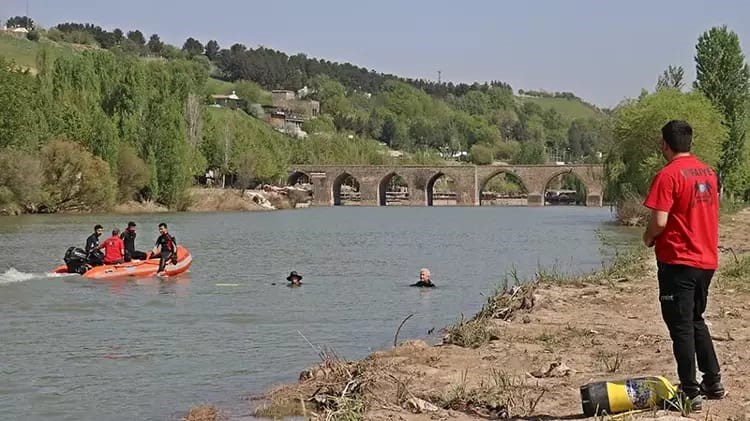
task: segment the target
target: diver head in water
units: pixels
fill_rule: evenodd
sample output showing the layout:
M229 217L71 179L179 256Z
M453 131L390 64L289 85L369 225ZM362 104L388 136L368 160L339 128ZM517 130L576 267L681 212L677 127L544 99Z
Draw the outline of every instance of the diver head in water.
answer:
M296 271L292 271L288 277L286 279L293 285L297 285L301 284L302 276L297 273Z
M421 268L419 274L419 282L411 285L417 287L435 287L431 280L431 274L428 268Z

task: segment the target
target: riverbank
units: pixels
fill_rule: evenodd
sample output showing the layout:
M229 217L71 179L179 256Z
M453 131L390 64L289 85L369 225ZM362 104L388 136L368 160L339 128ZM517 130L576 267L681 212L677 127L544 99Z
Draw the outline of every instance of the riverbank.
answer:
M270 190L247 190L212 188L191 188L188 193L190 196L189 205L185 211L190 212L244 211L266 211L301 207L305 204L295 202L300 193L290 193L282 189ZM119 214L156 213L171 212L169 208L154 202L144 202L131 201L119 204L112 208L112 212Z
M598 274L575 280L560 279L554 274L539 273L535 282L508 294L495 294L473 320L450 326L443 343L433 346L421 341L403 341L393 349L374 353L360 361L346 362L321 346L321 364L303 372L297 384L281 386L254 400L260 416L274 417L336 413L356 419L416 421L447 418L469 420L508 416L553 419L580 417L581 412L579 387L593 381L651 375L663 375L676 382L676 376L670 340L659 313L653 256L649 253L623 255L614 266ZM743 387L750 379L750 328L746 317L750 309L750 209L724 218L721 227L721 268L712 285L706 314L722 366L725 384L730 394L723 401L706 401L700 417L739 418L750 412L750 393Z

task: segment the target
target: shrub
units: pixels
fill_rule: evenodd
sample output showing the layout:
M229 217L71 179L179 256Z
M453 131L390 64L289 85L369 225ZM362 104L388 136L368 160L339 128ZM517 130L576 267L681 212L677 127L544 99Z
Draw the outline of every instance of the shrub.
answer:
M40 35L39 31L35 30L30 30L32 31L28 32L26 36L29 41L35 42L39 41L40 37Z
M138 155L136 151L132 146L126 145L120 147L118 158L118 176L117 181L119 193L119 200L125 201L134 199L136 194L142 189L147 186L150 179L150 171L147 165Z
M55 140L43 147L41 151L41 163L43 170L45 199L46 197L45 209L51 212L108 209L114 202L116 191L116 184L111 174L109 165L101 159L94 156L77 143Z
M491 146L482 144L476 144L471 147L470 152L470 158L472 163L479 165L487 165L492 163L494 159L494 152Z
M42 168L39 159L35 156L20 150L7 148L0 150L0 185L3 189L0 199L0 205L14 205L20 209L33 210L42 199Z

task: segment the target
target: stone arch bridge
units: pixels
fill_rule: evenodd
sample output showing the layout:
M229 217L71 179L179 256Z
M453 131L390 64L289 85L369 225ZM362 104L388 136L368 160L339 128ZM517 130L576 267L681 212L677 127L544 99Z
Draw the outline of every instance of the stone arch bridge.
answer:
M370 206L385 205L386 190L391 179L397 175L404 179L408 186L409 195L407 204L411 206L431 206L433 187L436 181L444 176L450 177L454 183L456 195L456 204L460 206L478 206L480 202L480 195L489 180L499 174L506 173L514 175L527 191L527 205L532 206L543 206L545 190L552 179L562 174L573 174L585 185L587 193L586 206L602 207L603 183L603 168L599 165L513 165L491 166L458 165L452 166L381 166L359 165L330 166L316 165L297 165L289 168L288 184L292 185L307 177L312 184L313 206L332 206L337 203L342 183L350 177L358 180L361 204Z

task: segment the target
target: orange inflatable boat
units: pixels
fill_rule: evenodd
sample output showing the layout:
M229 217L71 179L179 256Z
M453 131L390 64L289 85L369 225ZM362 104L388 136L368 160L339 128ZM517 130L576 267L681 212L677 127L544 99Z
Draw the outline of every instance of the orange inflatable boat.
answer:
M156 275L159 265L159 258L139 261L135 260L127 263L112 265L92 266L86 265L87 270L81 275L85 278L94 279L106 279L128 277L148 277ZM165 268L165 273L168 277L180 274L188 270L192 263L192 257L188 250L181 246L177 246L177 264L168 263ZM53 271L53 273L81 273L70 269L68 264L57 267Z

